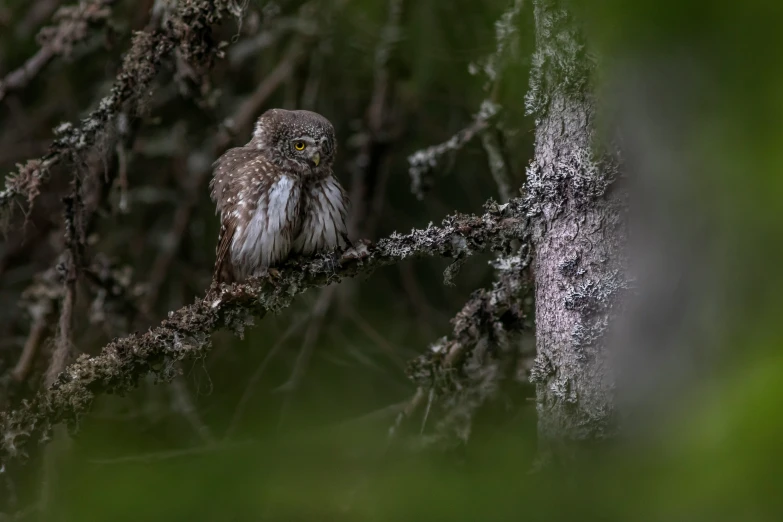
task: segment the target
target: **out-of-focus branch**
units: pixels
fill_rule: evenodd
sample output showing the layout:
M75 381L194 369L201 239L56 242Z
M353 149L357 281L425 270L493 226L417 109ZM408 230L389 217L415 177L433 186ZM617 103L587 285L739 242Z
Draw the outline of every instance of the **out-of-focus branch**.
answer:
M24 16L15 26L15 32L17 36L26 36L30 34L37 28L41 26L57 9L61 3L61 0L41 0L33 2L29 9Z
M390 428L388 433L389 443L393 442L404 422L406 420L410 418L422 404L427 393L424 387L418 387L412 398L406 402L396 416L394 422Z
M76 296L76 285L79 272L81 268L84 237L83 208L81 194L81 184L76 176L73 185L73 194L63 199L65 207L64 217L65 227L65 240L66 248L57 269L61 274L63 281L64 293L61 306L55 347L45 381L46 386L51 386L65 367L71 351L73 315Z
M70 156L81 152L92 146L118 114L128 105L148 95L148 88L155 77L164 58L176 49L181 57L197 70L207 67L222 52L212 38L211 26L219 21L227 8L226 2L207 0L183 0L178 3L176 12L161 30L138 32L133 36L131 47L125 55L122 66L116 78L109 95L103 98L98 105L78 126L68 123L59 126L54 130L58 136L52 144L47 154L41 158L29 160L24 164L18 165L17 171L7 176L4 189L0 191L0 214L10 212L12 201L21 196L31 205L38 193L40 184L47 178L51 168ZM131 115L137 114L136 107L128 107L127 112Z
M45 442L54 426L63 422L74 423L90 409L97 394L126 392L136 386L140 377L150 373L164 381L171 381L177 361L204 356L211 346L210 334L226 327L240 334L246 326L270 311L277 311L290 305L295 296L311 288L327 286L344 278L367 274L380 267L395 264L409 258L433 256L461 259L479 252L508 250L511 243L527 236L527 212L521 200L515 199L505 205L489 204L485 215L456 215L446 218L440 227L431 226L403 235L396 233L370 246L359 244L343 253L289 261L277 274L251 280L247 283L211 288L207 295L193 304L171 312L160 325L142 334L136 334L115 340L94 357L83 355L61 373L52 386L41 391L18 409L0 414L0 462L25 456L35 442Z
M110 7L116 0L82 0L77 5L62 7L55 12L53 20L56 24L42 29L38 34L38 38L41 48L20 67L6 75L0 82L0 101L8 92L24 88L55 56L68 56L72 52L73 46L85 40L89 35L89 28L103 26L107 21L111 12Z
M295 17L279 17L274 19L274 22L268 30L264 30L258 34L255 38L245 40L234 45L228 55L229 60L232 65L241 65L246 59L257 56L260 52L276 43L285 35L292 32L301 34L307 38L315 36L319 31L320 22L308 16L299 16Z
M15 381L20 382L26 380L34 363L53 313L57 310L57 303L63 299L63 286L55 267L50 268L36 275L32 284L21 294L20 307L26 310L31 319L30 332L19 359L11 374Z
M11 373L12 378L17 382L21 382L26 379L42 341L48 324L48 310L41 310L33 319L29 335L24 345L20 358Z
M248 404L252 396L254 389L270 362L284 346L286 342L296 331L300 329L308 318L308 316L302 316L293 322L284 333L277 338L275 343L269 350L267 354L248 381L244 391L236 407L230 423L225 433L224 438L229 439L235 432L239 426Z
M365 112L364 127L353 139L359 143L357 154L352 163L352 178L350 195L352 210L348 226L350 237L368 237L373 233L380 213L388 178L388 170L384 170L384 160L388 153L389 146L401 133L402 129L400 125L394 125L391 116L394 83L390 65L393 54L400 39L400 27L405 6L404 0L388 0L386 21L375 49L375 63L371 96ZM371 203L376 207L371 214Z
M277 65L256 88L250 96L240 104L234 115L226 120L224 131L220 133L214 148L216 153L220 153L230 145L233 133L242 132L248 129L259 115L260 110L268 99L283 82L288 78L305 55L306 43L297 38L289 47Z
M90 321L96 324L104 324L113 336L117 330L111 330L110 322L124 324L126 317L132 318L137 312L138 287L133 288L129 270L118 270L104 255L96 255L91 263L84 254L86 240L96 223L98 213L109 193L109 188L117 175L118 168L112 163L101 177L96 172L107 163L91 161L85 165L94 175L75 175L71 183L72 191L65 200L63 251L50 267L35 276L32 283L23 293L21 305L32 319L31 331L12 376L17 382L26 379L33 364L40 340L34 342L45 329L40 326L41 317L50 318L55 310L59 311L58 327L55 342L55 349L45 380L54 379L63 369L69 357L77 275L82 278L96 294L90 309ZM121 132L117 143L130 142L132 136L126 132Z
M487 155L489 167L498 188L498 192L501 202L508 201L512 196L512 178L508 163L505 157L501 141L501 133L499 129L490 127L484 130L481 134L483 146Z
M291 374L287 381L276 390L287 393L282 405L278 426L283 426L285 422L293 400L293 394L300 388L308 368L310 360L321 332L328 311L336 295L336 287L332 286L322 290L312 309L310 316L308 320L309 324L306 330L302 344Z

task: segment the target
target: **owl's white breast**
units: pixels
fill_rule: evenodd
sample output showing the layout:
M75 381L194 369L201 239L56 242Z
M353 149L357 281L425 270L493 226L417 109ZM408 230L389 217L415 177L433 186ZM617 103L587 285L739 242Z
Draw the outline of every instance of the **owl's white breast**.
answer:
M317 252L346 246L345 238L347 233L346 216L347 216L346 199L343 191L337 181L333 176L317 181L306 187L305 215L300 234L296 239L293 248L295 252L308 255Z
M299 219L299 203L301 192L300 184L290 177L283 174L274 182L266 193L261 193L250 218L247 222L246 230L237 230L232 243L232 260L241 277L247 277L253 274L258 268L272 266L288 257L294 239L293 234Z

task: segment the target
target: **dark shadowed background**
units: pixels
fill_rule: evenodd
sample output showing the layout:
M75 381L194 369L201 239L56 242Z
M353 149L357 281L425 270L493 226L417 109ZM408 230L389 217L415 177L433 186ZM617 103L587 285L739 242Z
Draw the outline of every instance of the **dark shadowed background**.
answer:
M74 437L60 433L47 451L33 454L25 465L0 473L1 510L21 520L569 520L777 520L783 511L779 493L783 396L780 321L780 209L783 198L783 69L780 65L782 3L774 2L612 0L571 6L585 22L592 52L600 56L600 94L608 127L623 129L631 161L643 182L684 188L664 212L697 208L716 234L716 257L698 261L718 273L690 307L705 333L698 357L672 362L704 369L685 372L686 387L655 379L667 406L654 437L622 445L564 476L556 472L531 473L537 456L534 392L521 369L494 400L474 412L470 434L439 436L437 411L424 407L388 438L399 412L417 390L406 374L407 364L452 329L449 322L475 290L492 285L491 255L468 258L451 285L442 284L446 260L412 260L302 296L289 309L262 319L239 339L229 332L216 333L209 357L172 368L181 374L168 384L143 381L131 395L101 397ZM353 198L352 236L373 240L437 223L455 211L481 214L485 201L517 195L533 152L535 120L524 113L534 41L531 0L504 26L512 1L422 0L248 1L213 29L214 42L225 42L222 54L199 70L175 53L163 59L153 81L136 93L91 146L54 166L30 205L21 197L4 211L6 235L0 246L0 400L5 410L21 403L43 384L55 342L63 289L55 269L65 245L62 201L75 177L88 186L85 261L94 275L76 282L72 351L93 354L114 337L148 328L204 293L210 282L218 225L208 194L209 164L228 147L247 142L254 118L270 107L315 109L334 122L339 141L336 174ZM54 12L67 1L0 2L0 80L48 48L39 71L15 76L16 87L0 93L0 171L5 175L30 159L45 156L61 122L79 122L109 91L126 55L134 32L162 27L177 1L81 1L90 11L90 24L64 26ZM493 119L510 174L510 193L493 176L483 140L469 134L486 103L502 108ZM446 141L466 129L470 141L438 157L437 167L412 179L408 156ZM517 342L532 346L534 333L526 331ZM708 309L721 302L720 322Z

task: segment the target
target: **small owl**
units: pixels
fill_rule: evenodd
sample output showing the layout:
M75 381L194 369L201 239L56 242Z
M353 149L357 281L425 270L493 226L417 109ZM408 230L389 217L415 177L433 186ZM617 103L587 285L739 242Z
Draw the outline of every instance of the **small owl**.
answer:
M333 174L332 167L336 150L335 132L331 123L318 113L301 110L270 109L257 120L252 138L245 146L228 150L213 164L214 176L210 183L211 198L215 202L221 221L214 278L221 283L240 282L282 262L291 254L308 254L346 247L348 243L346 221L349 202L347 195Z

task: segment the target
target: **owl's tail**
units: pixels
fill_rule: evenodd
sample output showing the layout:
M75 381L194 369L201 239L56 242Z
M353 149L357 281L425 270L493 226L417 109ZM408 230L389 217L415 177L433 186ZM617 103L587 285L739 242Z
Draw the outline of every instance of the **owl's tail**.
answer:
M219 284L230 284L236 281L235 275L229 259L226 256L217 260L214 268L213 277L213 281Z

